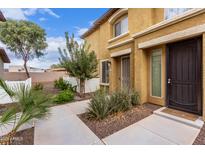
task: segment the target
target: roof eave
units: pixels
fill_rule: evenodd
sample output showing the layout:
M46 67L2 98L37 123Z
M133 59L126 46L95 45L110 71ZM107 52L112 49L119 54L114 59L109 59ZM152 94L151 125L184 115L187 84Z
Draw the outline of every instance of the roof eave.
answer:
M98 28L99 28L99 26L108 20L110 16L114 14L119 8L114 8L110 9L106 12L99 18L94 22L92 27L90 28L82 35L80 37L83 39L92 33Z

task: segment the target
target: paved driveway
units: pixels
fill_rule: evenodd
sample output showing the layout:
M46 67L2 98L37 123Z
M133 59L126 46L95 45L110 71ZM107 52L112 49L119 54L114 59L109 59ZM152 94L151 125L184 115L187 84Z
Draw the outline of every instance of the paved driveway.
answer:
M103 140L106 144L110 144L119 145L117 144L130 145L157 145L184 144L182 145L192 144L197 136L200 130L199 128L195 128L191 126L163 117L154 114L136 123L105 138Z
M49 117L47 119L36 122L35 127L34 140L34 144L53 145L60 145L73 144L82 145L87 144L85 145L98 144L103 144L97 136L79 119L76 114L79 114L85 112L85 109L88 103L88 101L84 101L80 102L77 102L69 104L53 107L51 108L51 112Z

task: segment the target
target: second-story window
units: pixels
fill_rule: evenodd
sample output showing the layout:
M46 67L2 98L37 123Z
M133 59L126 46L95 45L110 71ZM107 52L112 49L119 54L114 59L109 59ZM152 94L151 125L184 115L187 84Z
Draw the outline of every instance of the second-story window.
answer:
M114 24L114 36L116 37L124 33L128 32L128 17L126 16L122 18Z
M173 16L179 15L191 9L192 8L166 8L165 11L165 19L169 19L175 17Z

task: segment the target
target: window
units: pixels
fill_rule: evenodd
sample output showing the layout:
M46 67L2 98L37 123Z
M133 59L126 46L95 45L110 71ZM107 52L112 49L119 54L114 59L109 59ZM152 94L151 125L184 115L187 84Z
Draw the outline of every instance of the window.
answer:
M127 16L123 18L119 21L114 24L114 31L115 37L119 36L120 35L127 32L128 30L128 17Z
M156 50L155 52L154 50L151 56L151 81L152 85L151 90L152 96L161 97L161 52L160 50Z
M165 9L165 19L169 19L175 16L183 13L191 9L192 8L169 8Z
M107 60L105 60L101 62L101 83L108 84L109 82L109 61Z

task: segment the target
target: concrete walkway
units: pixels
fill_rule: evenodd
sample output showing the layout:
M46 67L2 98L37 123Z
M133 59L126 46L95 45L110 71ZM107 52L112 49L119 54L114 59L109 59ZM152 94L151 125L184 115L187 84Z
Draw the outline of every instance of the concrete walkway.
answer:
M64 145L68 144L81 145L102 144L103 144L99 138L78 118L76 114L79 114L85 112L85 108L87 107L89 101L80 101L82 102L77 102L59 106L53 107L51 108L51 112L49 117L48 118L44 120L38 121L35 123L34 144L41 145Z
M102 145L102 144L117 145L159 145L182 144L192 144L197 136L201 128L194 127L187 123L187 124L166 117L156 113L148 117L113 134L101 140L77 117L77 114L84 113L87 106L88 106L89 100L85 100L87 101L76 102L51 108L51 114L47 119L35 122L34 144L39 144L43 145L48 144L64 145L68 144L87 145L97 144Z
M103 140L105 144L119 145L161 145L180 144L184 145L191 144L192 144L197 136L200 130L199 128L196 128L168 118L153 114L153 115L150 116L136 123L105 138Z

